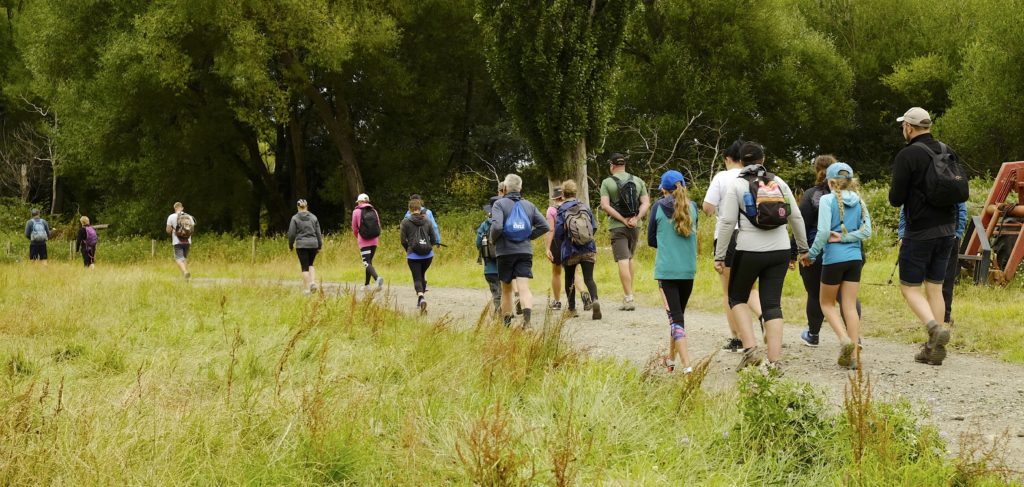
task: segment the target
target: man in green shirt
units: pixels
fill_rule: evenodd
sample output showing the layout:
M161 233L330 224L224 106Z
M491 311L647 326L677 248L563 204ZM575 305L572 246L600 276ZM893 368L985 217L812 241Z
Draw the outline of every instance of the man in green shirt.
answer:
M611 175L602 182L600 189L600 198L601 208L608 214L609 228L614 259L618 266L620 280L624 291L624 298L621 310L631 311L635 309L633 293L633 281L636 273L634 255L639 234L640 221L645 217L650 206L650 199L644 181L626 172L626 158L622 154L612 153L608 160Z

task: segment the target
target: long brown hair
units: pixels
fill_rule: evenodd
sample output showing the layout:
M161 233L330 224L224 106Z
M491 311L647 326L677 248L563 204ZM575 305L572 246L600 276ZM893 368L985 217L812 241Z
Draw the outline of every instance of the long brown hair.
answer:
M814 160L814 167L816 174L815 186L820 185L825 181L826 171L829 166L837 161L836 156L829 154L818 155Z
M690 203L687 190L685 186L677 182L675 188L672 193L674 200L674 206L673 219L676 233L684 237L689 237L692 232L692 217L690 211Z

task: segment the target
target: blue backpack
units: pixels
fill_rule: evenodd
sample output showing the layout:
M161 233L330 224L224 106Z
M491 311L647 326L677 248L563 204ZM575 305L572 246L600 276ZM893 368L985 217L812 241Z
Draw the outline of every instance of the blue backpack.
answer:
M512 242L522 242L528 240L532 232L532 222L530 217L523 208L521 202L517 200L505 220L503 231L505 238Z

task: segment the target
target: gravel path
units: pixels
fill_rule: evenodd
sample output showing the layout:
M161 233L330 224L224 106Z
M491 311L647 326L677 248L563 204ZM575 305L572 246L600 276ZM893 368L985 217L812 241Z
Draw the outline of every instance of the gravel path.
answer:
M918 347L873 338L865 340L862 355L865 371L870 374L876 399L893 400L904 397L930 414L928 421L936 425L955 451L961 434L979 434L989 442L1005 437L1007 466L1024 472L1024 367L1005 363L988 357L950 352L943 365L938 367L916 363L913 359ZM619 311L617 302L606 300L603 304L603 320L592 321L587 311L567 323L567 340L597 356L611 356L642 367L656 354L667 350L668 329L663 309L639 305L633 312ZM785 326L782 368L786 378L808 382L826 393L834 405L842 403L848 373L835 365L839 343L826 327L821 336L821 345L816 348L804 347L799 339L800 326ZM445 314L474 323L491 296L483 289L436 288L428 292L429 316L438 317ZM711 354L726 341L728 330L724 315L691 310L686 312L691 357L696 361ZM711 390L732 387L735 382L735 368L740 354L722 352L715 357L705 384ZM416 303L414 290L407 286L389 288L388 294L400 308L413 311ZM325 284L325 292L337 292L348 284ZM197 283L221 283L225 281L196 279ZM274 281L283 285L297 285L295 281ZM535 322L543 320L539 306Z

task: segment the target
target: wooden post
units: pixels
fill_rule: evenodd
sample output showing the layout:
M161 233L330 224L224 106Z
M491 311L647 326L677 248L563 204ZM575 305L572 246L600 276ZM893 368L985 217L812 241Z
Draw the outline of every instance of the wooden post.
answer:
M7 241L6 249L6 253L8 257L11 255L12 251L12 243L11 241Z
M157 240L153 239L151 241L151 257L155 257L156 249L156 241Z
M252 235L251 256L251 261L254 265L256 261L256 243L257 239L256 235Z
M74 260L74 258L75 242L69 242L69 260Z

